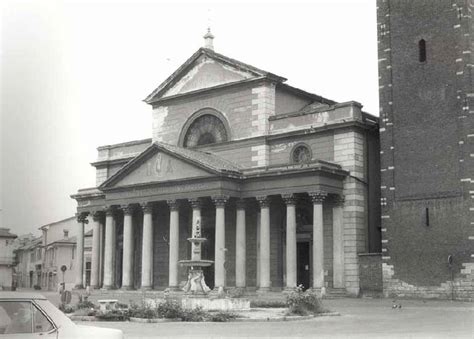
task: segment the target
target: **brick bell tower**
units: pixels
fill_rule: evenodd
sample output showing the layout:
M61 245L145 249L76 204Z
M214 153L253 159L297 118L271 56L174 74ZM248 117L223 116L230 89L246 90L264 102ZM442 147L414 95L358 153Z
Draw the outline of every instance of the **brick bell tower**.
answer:
M474 146L474 136L473 43L474 37L473 24L474 0L377 0L381 159L382 257L384 296L472 299L474 294Z

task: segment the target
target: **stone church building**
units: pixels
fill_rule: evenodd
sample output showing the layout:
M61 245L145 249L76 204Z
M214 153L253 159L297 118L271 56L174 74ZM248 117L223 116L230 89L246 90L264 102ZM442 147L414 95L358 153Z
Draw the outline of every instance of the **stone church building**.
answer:
M213 36L209 31L205 36L205 47L199 49L145 99L152 113L152 138L98 147L98 159L92 164L97 170L96 187L79 190L73 197L77 202L79 226L82 230L87 217L93 224L91 287L98 288L177 290L187 279L186 267L180 267L179 260L191 258L190 236L192 224L200 219L203 236L208 239L203 245L203 259L213 260L214 264L205 271L206 282L212 288L244 288L249 292L283 291L300 285L325 293L358 295L360 288L359 253L380 252L379 137L378 118L363 112L362 105L354 101L339 103L288 85L283 77L216 53L213 49ZM83 250L83 237L78 236L78 258ZM78 287L85 285L81 274L75 279Z

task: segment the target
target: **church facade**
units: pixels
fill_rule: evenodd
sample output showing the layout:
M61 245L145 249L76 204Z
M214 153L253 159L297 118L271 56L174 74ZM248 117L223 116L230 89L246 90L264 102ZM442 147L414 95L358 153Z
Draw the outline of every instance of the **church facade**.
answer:
M203 272L210 288L237 288L251 292L283 291L300 285L324 293L360 294L359 253L380 252L380 217L378 118L365 113L358 102L339 103L288 85L284 78L214 52L212 44L213 35L207 33L205 47L201 48L144 100L152 110L152 138L98 147L98 159L94 163L97 175L95 188L80 189L73 197L78 203L78 227L83 230L88 218L93 229L90 285L95 288L178 290L188 278L186 270L178 261L191 258L189 239L193 222L200 220L203 236L208 239L203 245L203 259L213 260L214 264ZM85 245L79 234L77 242L78 259ZM83 275L77 275L76 287L84 286Z

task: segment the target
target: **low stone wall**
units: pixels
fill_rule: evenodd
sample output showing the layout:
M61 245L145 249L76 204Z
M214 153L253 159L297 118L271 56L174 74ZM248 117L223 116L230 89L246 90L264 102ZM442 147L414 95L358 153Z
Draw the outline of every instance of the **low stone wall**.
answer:
M393 265L389 265L383 262L383 273L384 297L414 298L437 299L448 299L466 301L474 301L474 263L465 263L459 275L456 276L453 281L447 281L437 286L416 286L395 278Z
M360 253L359 256L360 285L360 291L361 295L366 296L382 296L383 289L382 270L382 257L381 253Z

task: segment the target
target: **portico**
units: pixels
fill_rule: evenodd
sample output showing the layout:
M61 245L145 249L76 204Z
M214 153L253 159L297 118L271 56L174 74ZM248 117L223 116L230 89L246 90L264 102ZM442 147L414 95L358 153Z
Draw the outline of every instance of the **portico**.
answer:
M331 225L326 221L326 228L338 234L342 227L342 218L334 216L333 210L338 208L346 172L336 165L316 161L305 165L278 167L247 171L231 167L226 163L218 164L215 158L200 152L187 150L187 159L165 145L155 143L106 181L96 190L75 195L79 203L78 221L82 222L87 214L93 215L95 235L93 239L91 280L93 288L152 289L165 289L176 290L185 279L185 268L179 267L178 260L187 258L190 250L186 240L190 235L192 222L200 218L203 230L209 239L203 250L204 258L215 261L214 267L206 272L208 283L216 289L234 287L265 292L270 290L292 289L297 286L297 261L296 252L298 227L303 228L301 216L304 206L313 205L311 238L312 246L312 286L307 286L321 291L329 284L324 272L332 271L338 282L344 274L342 267L336 264L343 262L343 252L333 252L334 264L326 261L325 268L324 248L341 248L325 245L323 206ZM281 243L287 248L284 254L274 250ZM105 240L101 243L99 235L101 227L105 229ZM103 263L99 262L102 245L104 249ZM173 171L177 168L186 173L186 177ZM99 269L103 264L104 270L102 282ZM308 213L307 222L312 218Z

